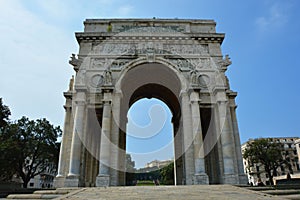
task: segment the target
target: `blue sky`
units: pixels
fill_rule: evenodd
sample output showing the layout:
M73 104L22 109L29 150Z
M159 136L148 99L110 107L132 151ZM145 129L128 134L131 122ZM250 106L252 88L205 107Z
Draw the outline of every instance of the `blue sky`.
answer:
M229 68L227 72L233 90L238 92L237 102L238 106L237 112L240 131L241 141L245 142L248 138L282 136L300 136L300 108L298 104L300 100L300 85L299 81L300 67L299 35L300 29L299 15L300 1L296 0L256 0L248 1L218 0L205 1L201 0L193 1L168 0L164 1L94 0L87 1L55 0L50 1L34 0L0 0L0 95L12 111L12 119L17 119L24 115L33 118L45 117L57 125L63 125L64 113L63 107L64 101L62 93L67 90L69 79L74 72L68 62L70 54L78 52L78 46L73 32L83 31L83 21L87 18L133 17L138 18L181 18L214 19L217 23L217 31L226 33L222 48L224 54L229 54L233 63Z

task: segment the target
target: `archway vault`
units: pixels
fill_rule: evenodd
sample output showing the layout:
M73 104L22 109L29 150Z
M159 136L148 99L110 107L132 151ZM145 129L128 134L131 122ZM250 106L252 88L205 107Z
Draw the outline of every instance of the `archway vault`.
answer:
M182 184L184 180L183 181L184 171L184 161L182 152L185 151L181 148L182 138L182 134L177 134L180 126L181 116L180 94L181 90L181 84L179 76L178 78L179 71L174 71L167 66L163 64L159 63L141 63L143 64L136 65L127 71L126 75L123 77L121 90L123 94L121 100L121 109L120 118L122 130L126 130L127 114L128 110L133 103L142 98L156 98L162 100L170 109L173 115L172 124L173 122L173 131L175 156L176 175L175 179L178 184ZM119 141L120 145L126 149L126 134L125 132ZM120 157L125 157L125 151L121 152ZM121 179L119 179L119 183L123 181L123 175L120 175Z
M76 77L71 79L68 91L64 93L66 100L65 108L66 112L57 177L54 183L55 187L99 186L118 185L124 185L127 111L133 103L143 97L150 98L154 97L160 99L168 105L173 114L175 157L176 157L177 184L198 184L221 183L228 184L241 184L247 182L243 167L239 135L235 110L236 109L235 98L237 94L231 90L225 73L231 62L228 56L222 57L221 46L225 34L216 33L215 27L216 23L212 20L164 19L93 19L86 20L84 32L75 34L80 47L78 56L73 54L69 63L74 67Z
M172 121L176 120L177 122L180 118L181 114L180 104L176 95L170 90L166 87L155 83L151 83L144 85L135 90L135 91L132 95L129 101L129 107L137 101L143 98L149 98L147 99L156 98L164 102L170 109L173 115L173 119Z

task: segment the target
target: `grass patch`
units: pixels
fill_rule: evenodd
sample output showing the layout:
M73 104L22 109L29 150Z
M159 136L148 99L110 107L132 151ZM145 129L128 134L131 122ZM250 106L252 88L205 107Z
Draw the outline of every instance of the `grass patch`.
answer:
M154 186L156 185L152 182L154 181L148 180L139 180L137 184L137 186Z

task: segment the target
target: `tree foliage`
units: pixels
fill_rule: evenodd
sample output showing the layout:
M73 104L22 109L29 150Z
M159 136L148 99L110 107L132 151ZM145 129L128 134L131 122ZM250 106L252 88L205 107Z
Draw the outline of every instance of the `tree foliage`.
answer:
M283 154L283 145L280 143L274 142L270 139L266 138L260 138L249 142L249 146L245 150L243 153L243 157L247 160L249 164L249 168L254 166L254 164L258 164L260 163L264 166L265 170L269 177L269 181L272 185L273 183L273 177L278 175L277 174L277 168L284 164L288 164Z
M9 117L11 115L10 108L9 110L8 106L4 105L2 101L2 98L0 98L0 129L2 129L6 126L8 125Z
M134 173L136 169L135 168L135 161L132 160L131 155L126 153L126 172Z
M160 168L161 184L166 185L174 185L174 164L173 162L169 164L168 165L161 169Z
M58 163L59 146L56 139L61 135L61 131L60 127L55 127L49 123L46 119L30 120L25 117L23 117L15 122L8 125L4 131L0 132L0 141L1 139L0 148L0 171L2 180L9 180L13 174L16 174L23 179L23 186L25 189L31 178L44 172L49 162Z

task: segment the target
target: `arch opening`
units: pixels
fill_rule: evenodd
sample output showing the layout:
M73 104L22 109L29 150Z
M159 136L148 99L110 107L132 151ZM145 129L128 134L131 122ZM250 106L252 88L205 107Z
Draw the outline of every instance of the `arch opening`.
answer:
M122 96L120 110L120 118L121 136L119 141L120 147L124 149L125 154L126 154L127 146L131 144L126 142L130 139L126 136L130 135L127 130L128 122L128 113L130 113L130 108L140 101L154 101L160 102L160 105L170 113L168 125L172 127L169 134L170 138L173 142L169 144L169 149L173 149L174 169L173 167L175 173L174 184L184 184L183 180L184 174L184 164L182 144L182 135L176 133L180 133L181 108L180 101L180 94L183 84L178 75L179 74L169 67L163 64L157 63L144 63L133 67L127 71L124 77L122 77L121 84L121 88ZM119 180L121 183L124 179L124 186L126 183L126 173L119 175L120 179ZM125 160L127 156L123 154L123 159ZM154 152L159 150L152 149ZM153 157L154 161L155 157Z
M174 167L174 151L173 134L172 113L168 106L162 101L156 98L141 98L131 105L127 115L128 119L126 134L126 185L144 184L147 183L153 184L152 181L158 183L157 180L164 185L174 185L175 183L174 174L176 173ZM132 169L133 162L135 162L135 169ZM163 170L165 174L161 174Z

